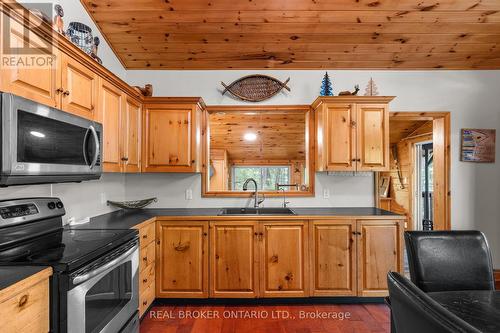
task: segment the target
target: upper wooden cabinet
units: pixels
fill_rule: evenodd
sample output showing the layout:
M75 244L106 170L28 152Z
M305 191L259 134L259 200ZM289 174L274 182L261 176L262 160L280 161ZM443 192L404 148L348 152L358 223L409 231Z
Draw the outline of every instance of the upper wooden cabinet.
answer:
M4 56L23 56L22 52L23 48L36 48L38 49L47 48L47 52L42 55L42 59L53 59L46 62L48 66L0 66L0 91L9 92L52 107L58 107L60 103L60 73L60 54L58 50L32 32L26 31L22 25L14 20L9 20L10 24L6 25L2 24L2 29L9 26L11 31L5 33L9 35L6 39L2 31L2 52L10 47L9 53ZM4 14L0 13L2 19L0 23L9 18ZM53 54L49 53L51 50Z
M201 298L208 297L208 222L204 221L158 221L156 235L157 235L156 262L156 293L157 297L164 297Z
M105 172L120 172L122 168L122 146L123 142L122 133L122 126L123 108L125 105L125 98L120 90L104 79L100 79L99 90L99 104L97 121L103 124L103 137L102 141L103 157L103 168Z
M61 61L61 79L62 99L61 108L66 111L88 119L95 119L96 113L98 77L98 75L90 69L83 65L78 61L67 55L63 54Z
M316 158L316 171L386 171L389 167L389 123L388 104L394 97L372 96L341 96L337 97L320 97L312 104L316 114L316 141L317 145Z
M143 171L148 172L201 172L201 123L204 104L200 98L147 98L144 105L143 162L144 162Z
M122 119L123 141L123 155L122 159L123 163L123 171L129 173L136 173L141 171L141 147L142 109L140 102L128 96L126 96L124 100L125 103L124 112Z

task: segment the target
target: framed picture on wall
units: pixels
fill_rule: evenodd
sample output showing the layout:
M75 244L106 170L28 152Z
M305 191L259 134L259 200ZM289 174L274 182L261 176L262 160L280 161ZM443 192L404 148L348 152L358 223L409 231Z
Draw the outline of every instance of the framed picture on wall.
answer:
M382 176L380 179L379 191L380 197L387 198L389 194L390 177L388 176Z
M461 161L466 162L491 163L495 163L495 151L496 129L461 129Z

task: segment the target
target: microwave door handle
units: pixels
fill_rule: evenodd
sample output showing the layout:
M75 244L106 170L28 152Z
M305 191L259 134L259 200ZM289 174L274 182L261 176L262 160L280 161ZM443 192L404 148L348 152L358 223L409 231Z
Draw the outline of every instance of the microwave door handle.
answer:
M89 280L94 277L119 265L127 258L131 255L139 248L137 244L118 257L107 263L99 267L94 270L82 275L78 275L73 278L72 284L77 285Z
M88 160L87 153L87 147L88 137L90 130L90 128L88 128L85 133L83 143L83 155L85 163L89 166L90 165Z
M94 126L90 126L89 129L92 132L94 140L95 146L95 154L93 158L92 162L90 165L90 169L93 169L95 166L100 155L100 148L99 137L96 130L95 130Z

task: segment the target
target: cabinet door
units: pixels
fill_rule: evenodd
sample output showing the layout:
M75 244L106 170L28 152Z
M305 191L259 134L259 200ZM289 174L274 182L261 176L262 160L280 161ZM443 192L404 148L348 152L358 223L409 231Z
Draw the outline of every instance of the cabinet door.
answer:
M9 24L2 24L2 28L9 28L11 31L5 31L1 38L3 61L12 60L10 66L0 65L0 91L12 93L43 104L53 107L58 107L60 99L59 80L60 75L59 70L59 53L58 49L39 37L33 32L23 28L21 24L12 19L10 19L2 13L2 23L4 19ZM32 57L36 60L35 64L16 64L24 59L31 59ZM36 52L35 54L27 54L26 48Z
M148 107L145 111L145 149L143 161L145 162L144 170L148 172L193 172L193 159L192 152L193 148L192 127L194 111L192 107L177 107L170 105L164 107L160 106Z
M126 96L125 103L123 121L122 129L123 129L123 162L125 172L136 173L141 171L141 130L142 114L141 105L136 101Z
M324 115L325 119L324 123L325 139L324 153L326 165L324 166L325 171L355 171L356 163L355 157L356 141L356 132L353 126L355 123L355 111L352 104L325 104Z
M357 104L357 136L358 144L357 151L358 171L386 171L389 167L389 129L388 108L386 104Z
M356 224L355 220L326 220L322 221L311 221L311 252L312 256L311 260L312 284L311 296L356 296L356 244L355 240Z
M157 224L157 235L156 264L157 268L156 275L157 280L156 287L156 293L157 297L186 298L204 298L208 297L208 222L174 221L170 222L166 221L159 221Z
M257 230L258 222L251 222L239 221L237 222L212 222L210 228L210 244L211 249L210 258L210 297L236 297L240 298L249 297L258 297L258 232Z
M308 270L307 266L308 260L307 254L308 249L307 222L272 222L261 222L262 233L261 238L261 280L260 295L264 297L303 297L308 296Z
M94 120L96 117L96 111L95 109L97 98L98 76L90 69L86 67L67 55L63 55L62 58L61 73L62 91L62 109L70 113L72 113L88 119Z
M392 271L402 272L402 255L403 251L402 238L402 221L384 221L372 220L370 221L357 221L358 243L358 296L379 297L388 295L387 282L387 272Z
M104 79L100 79L99 101L100 100L97 120L102 123L103 127L103 168L105 172L120 172L122 163L121 140L121 129L122 109L124 102L121 91L113 85Z

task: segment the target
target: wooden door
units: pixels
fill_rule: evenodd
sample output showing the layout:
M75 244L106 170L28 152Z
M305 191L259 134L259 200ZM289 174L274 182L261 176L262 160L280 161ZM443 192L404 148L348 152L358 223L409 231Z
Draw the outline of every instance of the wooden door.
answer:
M136 173L141 171L141 134L142 112L140 103L129 97L125 97L125 104L122 124L123 134L123 172Z
M145 162L144 171L149 172L191 172L195 171L193 165L193 147L194 141L192 135L193 114L194 112L193 108L189 106L159 105L145 108L145 127L144 125L145 136L143 161Z
M98 76L93 71L67 55L63 54L62 57L61 74L62 90L62 109L70 113L72 113L88 119L94 120L96 117L96 111L95 109L97 98Z
M100 79L99 100L99 110L97 119L103 126L103 137L102 141L103 147L103 170L106 172L120 172L122 164L122 150L121 146L122 124L122 111L124 103L124 98L121 91L113 85L104 79Z
M2 19L0 23L7 19L9 24L2 24L2 28L10 27L10 31L2 32L2 53L5 60L13 60L8 67L4 63L0 68L0 91L9 92L52 107L59 107L61 95L60 82L60 54L57 48L44 40L31 31L24 29L22 25L13 19L9 19L6 15L2 13ZM26 58L31 59L33 56L35 60L34 64L16 65L19 62ZM35 50L36 54L26 54L25 48ZM8 35L8 39L3 37Z
M311 296L356 296L356 278L357 274L356 261L356 221L352 220L325 220L321 221L311 221L311 270L312 274L311 279L312 283L311 292Z
M388 295L387 282L387 273L390 271L402 272L403 260L403 230L402 221L394 220L370 220L365 221L357 221L358 261L358 296L377 297Z
M323 107L325 108L324 113L325 120L324 124L325 151L324 153L326 164L323 171L355 171L356 165L355 155L356 143L356 133L354 127L356 117L354 108L352 104L325 104Z
M212 222L210 226L210 297L235 297L239 298L258 297L258 273L259 269L258 264L258 222L246 221L235 221L231 222Z
M357 163L357 171L389 171L389 125L388 108L387 104L356 104L357 114Z
M285 222L273 221L271 222L261 222L260 240L261 244L260 248L260 269L261 273L260 284L260 295L263 297L303 297L308 296L308 237L307 222L296 221L292 222Z
M204 298L208 297L208 222L202 221L157 221L157 239L158 239L156 251L156 296L168 298Z

